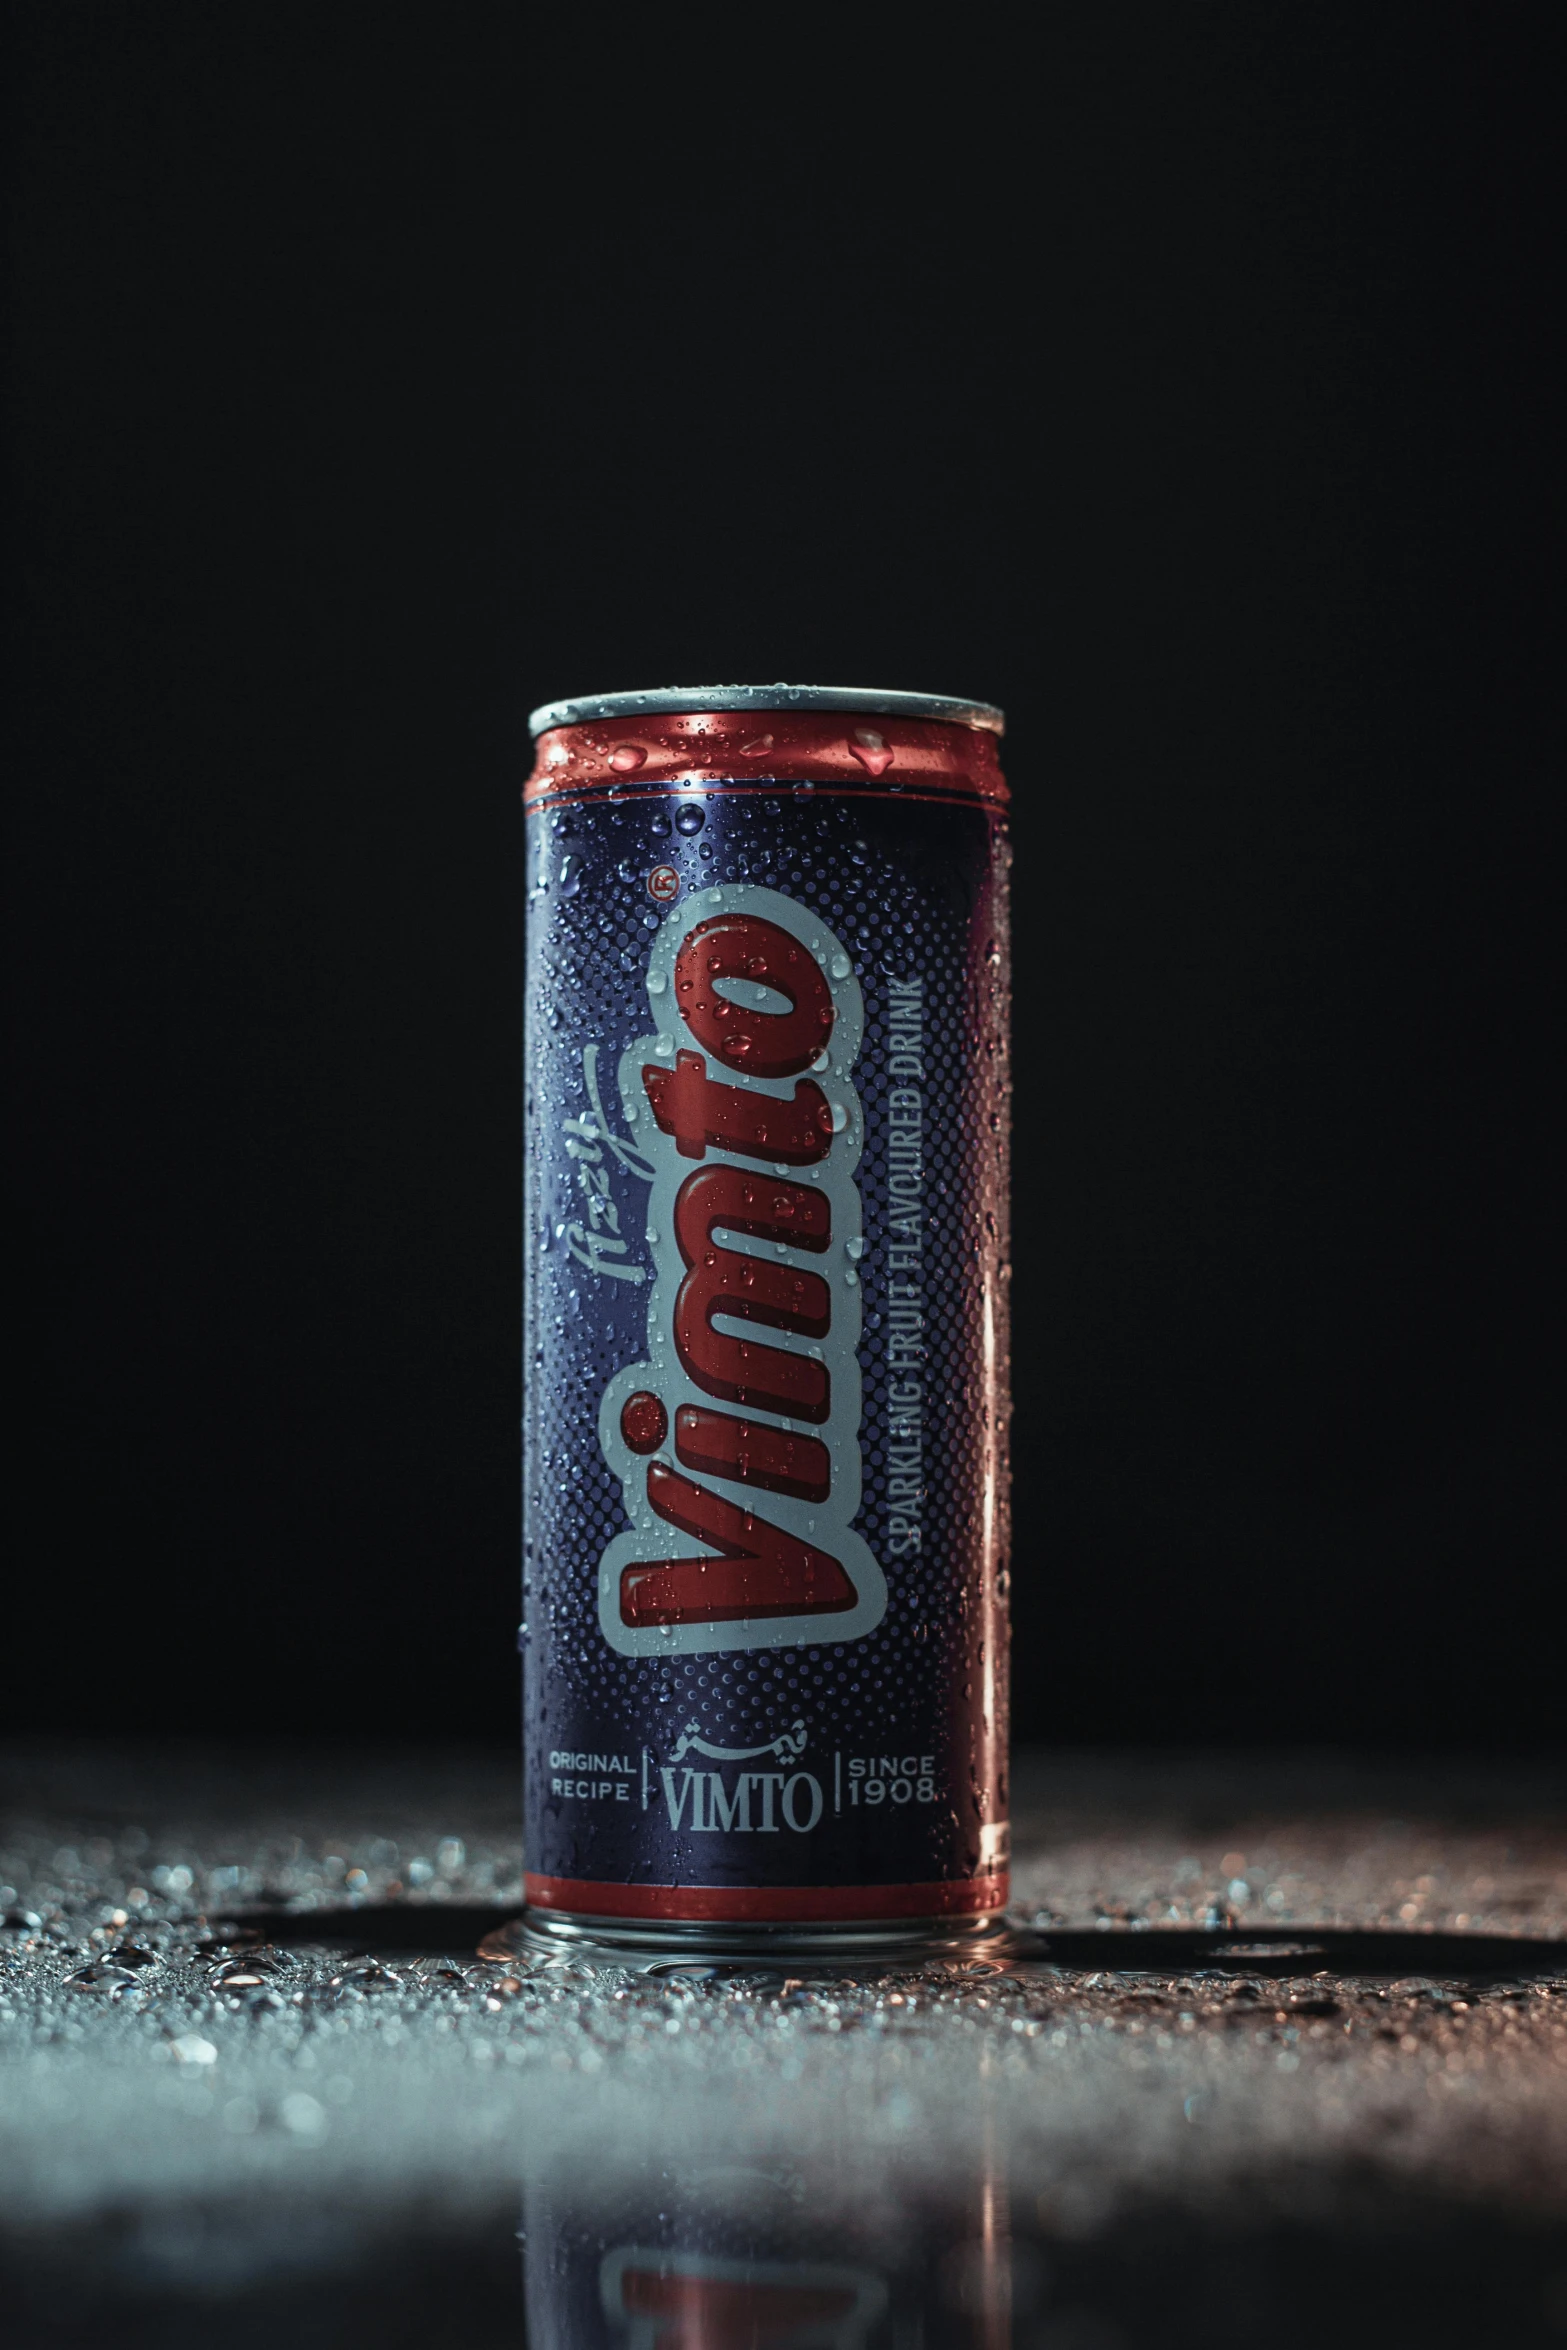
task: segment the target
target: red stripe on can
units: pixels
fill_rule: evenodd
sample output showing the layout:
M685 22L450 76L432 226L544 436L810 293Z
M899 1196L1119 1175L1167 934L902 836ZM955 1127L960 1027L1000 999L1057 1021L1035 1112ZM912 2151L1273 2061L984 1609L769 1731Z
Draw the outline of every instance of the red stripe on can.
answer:
M820 1920L870 1920L982 1913L1004 1908L1010 1891L1008 1874L931 1883L852 1886L745 1887L616 1885L602 1881L572 1880L528 1873L524 1880L526 1902L537 1908L600 1916L694 1921L807 1923Z
M536 765L523 790L525 806L588 795L626 800L647 796L650 787L689 789L711 784L777 793L799 783L892 788L899 797L932 794L1000 806L1009 798L993 732L959 723L875 716L866 725L863 713L779 712L661 714L587 721L546 731L536 741Z

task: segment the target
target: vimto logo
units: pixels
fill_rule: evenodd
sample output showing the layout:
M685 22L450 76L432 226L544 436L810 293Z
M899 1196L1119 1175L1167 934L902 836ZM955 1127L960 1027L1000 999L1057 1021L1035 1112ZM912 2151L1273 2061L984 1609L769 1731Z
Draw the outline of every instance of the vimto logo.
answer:
M860 1203L854 1174L863 1146L863 1113L849 1078L863 1037L864 1005L848 954L819 917L779 893L749 884L706 889L661 927L645 982L658 1030L623 1053L618 1077L625 1113L652 1168L648 1236L656 1270L648 1310L648 1360L617 1373L601 1399L599 1441L622 1486L631 1528L609 1544L600 1563L600 1623L612 1648L629 1655L748 1649L865 1635L886 1613L886 1579L868 1546L850 1525L860 1506Z

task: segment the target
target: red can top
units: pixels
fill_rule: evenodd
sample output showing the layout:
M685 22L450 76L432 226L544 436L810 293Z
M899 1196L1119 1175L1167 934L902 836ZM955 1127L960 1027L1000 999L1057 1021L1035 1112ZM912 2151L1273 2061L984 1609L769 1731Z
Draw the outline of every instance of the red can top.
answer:
M996 751L1003 715L990 705L868 689L779 687L678 688L549 704L532 714L538 759L523 793L526 807L609 794L627 800L687 788L767 791L783 784L1002 805L1009 796Z

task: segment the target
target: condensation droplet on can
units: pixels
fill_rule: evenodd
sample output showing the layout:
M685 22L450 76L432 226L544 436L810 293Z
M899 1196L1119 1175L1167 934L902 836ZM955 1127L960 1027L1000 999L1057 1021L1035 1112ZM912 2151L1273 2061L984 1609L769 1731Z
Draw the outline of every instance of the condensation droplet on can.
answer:
M891 765L895 754L886 747L884 737L877 731L866 727L853 730L848 747L853 755L872 777L881 777Z

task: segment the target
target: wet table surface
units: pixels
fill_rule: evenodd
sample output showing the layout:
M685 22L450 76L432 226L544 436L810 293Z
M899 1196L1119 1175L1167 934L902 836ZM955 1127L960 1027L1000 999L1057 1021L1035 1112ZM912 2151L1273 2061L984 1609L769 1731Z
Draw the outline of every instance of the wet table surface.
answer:
M0 2301L10 2342L210 2342L533 2344L536 2350L933 2350L947 2342L1083 2350L1377 2330L1390 2341L1567 2341L1567 1773L1543 1769L1342 1763L1325 1757L1020 1757L1014 1800L1017 1949L1009 1956L891 1971L565 1965L477 1955L520 1900L514 1767L504 1754L9 1748L0 1759Z

